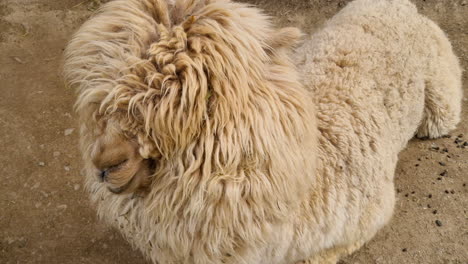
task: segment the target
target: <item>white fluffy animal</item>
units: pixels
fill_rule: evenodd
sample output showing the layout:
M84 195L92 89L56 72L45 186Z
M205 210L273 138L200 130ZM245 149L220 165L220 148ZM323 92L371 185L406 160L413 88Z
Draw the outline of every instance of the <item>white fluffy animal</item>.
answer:
M447 38L433 22L418 14L415 6L406 0L358 0L351 3L299 47L294 57L298 70L291 64L289 52L300 36L298 31L290 28L275 30L267 18L254 8L224 0L116 0L108 4L79 30L67 48L65 70L67 83L78 90L77 109L81 124L81 144L85 164L88 188L101 216L121 231L148 259L161 264L198 263L291 264L302 261L309 263L335 263L341 256L351 253L373 237L390 219L395 201L393 179L398 154L413 136L436 138L448 133L459 121L461 98L461 70Z

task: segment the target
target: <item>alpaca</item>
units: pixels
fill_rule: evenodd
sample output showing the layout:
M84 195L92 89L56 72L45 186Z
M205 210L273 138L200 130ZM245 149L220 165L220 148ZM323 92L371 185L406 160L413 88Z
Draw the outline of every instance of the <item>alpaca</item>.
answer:
M76 33L66 49L64 71L66 83L78 91L76 106L80 124L80 143L84 161L87 187L101 217L115 227L153 263L243 263L290 264L302 261L309 263L335 263L338 258L357 249L374 235L391 217L394 202L393 175L398 153L417 130L420 137L437 137L446 133L458 122L460 107L460 69L446 37L433 23L417 14L416 9L405 1L359 0L348 5L319 32L304 42L295 55L291 53L302 34L295 28L274 29L268 17L255 8L226 0L116 0L107 4ZM291 58L301 64L298 71L292 64ZM443 82L444 94L437 90Z

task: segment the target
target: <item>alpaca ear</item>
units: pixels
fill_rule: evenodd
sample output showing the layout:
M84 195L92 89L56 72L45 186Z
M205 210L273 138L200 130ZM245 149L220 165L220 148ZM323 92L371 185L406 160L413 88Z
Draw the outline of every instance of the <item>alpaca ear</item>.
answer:
M278 49L286 48L287 49L291 48L297 45L299 41L302 37L304 35L298 28L294 27L285 27L276 32L268 39L267 43L273 50Z

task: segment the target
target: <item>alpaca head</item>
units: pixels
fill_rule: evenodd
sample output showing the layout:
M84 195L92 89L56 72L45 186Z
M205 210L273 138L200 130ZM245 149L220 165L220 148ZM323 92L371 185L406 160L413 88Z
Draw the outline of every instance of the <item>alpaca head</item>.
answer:
M126 136L120 128L115 126L111 123L107 122L105 131L100 135L96 137L91 154L90 158L95 169L96 176L99 181L107 183L109 191L116 194L132 192L147 185L147 184L155 166L155 159L145 159L140 155L138 142L131 137Z
M93 171L94 179L103 182L112 193L127 193L143 190L153 182L157 176L170 170L176 175L195 166L202 168L200 173L218 173L235 171L240 166L249 167L248 162L255 162L267 155L269 140L252 138L253 131L267 130L271 118L289 118L280 121L286 127L275 127L270 129L281 129L290 134L302 117L291 116L275 105L281 104L298 112L303 112L300 95L294 94L299 86L285 56L300 36L298 29L288 28L277 31L273 30L268 19L255 9L226 1L189 1L179 0L170 5L165 1L132 0L145 16L131 23L118 20L124 17L126 1L115 1L108 4L94 19L93 23L86 24L77 34L67 49L65 71L68 83L78 86L79 95L77 110L81 118L82 147L89 170ZM246 156L251 157L251 161L244 160Z

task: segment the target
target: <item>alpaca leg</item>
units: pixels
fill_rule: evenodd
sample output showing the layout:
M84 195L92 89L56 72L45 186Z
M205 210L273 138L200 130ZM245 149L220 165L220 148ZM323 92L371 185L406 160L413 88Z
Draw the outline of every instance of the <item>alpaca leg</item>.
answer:
M418 129L416 136L420 138L437 138L447 134L454 129L457 124L460 120L462 92L461 83L461 70L457 59L453 53L449 41L443 36L439 36L439 50L437 58L431 62L430 69L426 83L425 92L425 107L422 121Z
M339 254L333 249L329 250L326 250L322 252L310 259L301 262L295 263L298 264L336 264L339 259Z
M356 242L356 243L349 245L351 246L342 247L338 247L325 250L321 252L317 255L312 258L305 261L299 262L295 264L336 264L341 257L352 254L352 253L360 248L363 244L362 242Z

